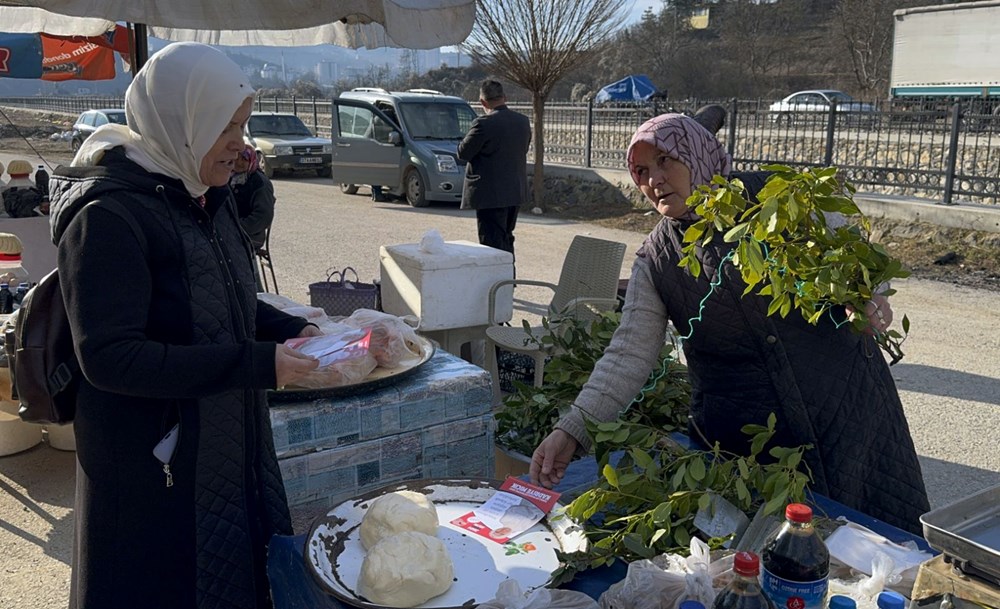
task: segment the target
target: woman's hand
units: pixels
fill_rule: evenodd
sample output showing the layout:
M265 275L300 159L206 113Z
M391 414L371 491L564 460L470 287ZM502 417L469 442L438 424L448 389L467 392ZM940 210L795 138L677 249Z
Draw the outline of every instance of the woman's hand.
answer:
M547 488L552 488L560 482L578 446L578 441L568 433L560 429L556 429L547 436L536 449L533 454L530 466L530 478L533 484L540 484Z
M323 334L322 330L315 325L309 324L304 327L296 337L309 337L322 336Z
M318 361L311 356L305 355L283 344L278 344L275 353L275 368L277 387L281 388L288 384L292 383L318 367Z
M869 320L869 327L865 329L865 333L872 335L882 334L887 331L893 319L893 312L887 297L876 293L866 304L865 309L866 318ZM846 307L845 309L849 318L853 318L855 311L852 307Z

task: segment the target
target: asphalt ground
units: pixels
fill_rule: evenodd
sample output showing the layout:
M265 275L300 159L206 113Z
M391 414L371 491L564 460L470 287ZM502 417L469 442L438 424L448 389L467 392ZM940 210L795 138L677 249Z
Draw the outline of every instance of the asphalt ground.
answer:
M910 337L904 345L905 359L892 368L905 408L933 506L939 506L1000 483L1000 332L1000 293L911 278L897 282L893 304L898 320L905 314L911 319ZM270 242L280 293L307 304L309 283L325 279L327 269L352 266L365 282L378 276L380 245L418 242L429 229L437 229L446 240L476 240L474 213L457 209L457 204L441 204L418 210L401 203L371 203L366 187L358 195L346 195L328 181L310 177L276 178L278 204ZM67 605L73 523L74 455L42 444L21 453L0 458L0 608L37 609ZM522 213L516 232L517 277L556 282L565 251L574 235L581 234L621 241L629 246L621 276L627 276L632 254L645 235ZM545 290L524 288L516 293L515 316L536 316L549 297ZM308 522L308 515L297 514L296 522ZM0 154L0 160L6 164L10 156Z

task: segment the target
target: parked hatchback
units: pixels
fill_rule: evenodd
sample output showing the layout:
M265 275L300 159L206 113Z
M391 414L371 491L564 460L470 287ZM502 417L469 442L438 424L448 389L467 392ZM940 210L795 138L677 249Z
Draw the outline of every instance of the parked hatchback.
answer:
M836 102L838 112L844 112L854 116L861 114L873 113L875 109L872 104L858 101L842 91L834 90L807 90L793 93L770 105L771 118L774 123L789 123L796 118L803 118L803 114L823 112L828 113L832 103Z
M292 173L304 171L315 171L319 177L329 177L331 173L331 161L332 145L329 140L315 137L309 129L296 115L271 112L254 112L248 121L245 130L245 141L256 148L261 168L269 178L276 172Z
M382 185L391 195L404 197L411 206L422 207L433 201L457 202L461 201L465 164L457 158L457 146L470 128L477 115L470 105L460 98L425 89L416 89L403 92L391 92L378 88L359 88L342 94L334 101L333 128L334 155L333 162L334 179L346 193L356 192L358 185Z
M109 123L126 125L126 115L124 110L120 109L93 109L84 112L80 115L73 126L70 143L73 151L78 150L84 141L99 127Z

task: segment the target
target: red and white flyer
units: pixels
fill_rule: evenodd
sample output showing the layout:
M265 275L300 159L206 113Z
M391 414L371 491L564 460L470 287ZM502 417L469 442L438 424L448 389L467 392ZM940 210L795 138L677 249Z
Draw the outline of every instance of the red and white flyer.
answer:
M504 544L532 527L551 511L561 494L509 476L499 490L481 506L466 514L451 521L452 525L500 544Z

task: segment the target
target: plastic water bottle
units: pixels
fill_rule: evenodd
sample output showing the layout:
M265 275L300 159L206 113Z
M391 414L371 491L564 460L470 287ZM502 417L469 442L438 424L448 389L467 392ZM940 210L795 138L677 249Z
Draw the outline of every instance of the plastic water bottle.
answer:
M897 592L890 590L886 590L879 593L876 603L879 609L904 609L907 604L905 597Z
M3 282L0 286L0 314L8 314L13 312L14 298L9 288L9 284Z
M857 605L853 598L843 595L831 595L828 606L829 609L856 609Z
M39 164L35 173L34 179L37 190L45 197L49 197L49 173L44 169L44 165Z
M764 592L778 609L825 609L828 586L829 564L829 551L812 526L813 511L806 504L788 504L785 512L786 520L775 536L766 543L761 555L763 571L761 581Z
M760 562L758 556L751 552L740 552L735 555L733 569L734 577L728 585L719 593L713 604L713 609L775 609L775 605L763 594L758 578L760 573Z

